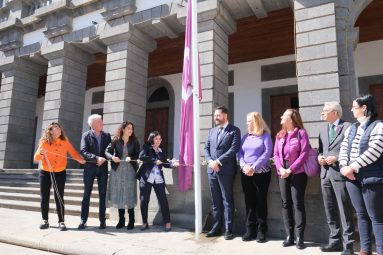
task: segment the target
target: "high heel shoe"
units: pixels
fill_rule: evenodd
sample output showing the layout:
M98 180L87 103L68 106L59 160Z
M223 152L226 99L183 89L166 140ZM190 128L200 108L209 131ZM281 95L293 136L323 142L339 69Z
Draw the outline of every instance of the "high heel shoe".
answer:
M144 225L143 223L140 229L140 231L146 231L144 230L148 229L148 223L144 223Z

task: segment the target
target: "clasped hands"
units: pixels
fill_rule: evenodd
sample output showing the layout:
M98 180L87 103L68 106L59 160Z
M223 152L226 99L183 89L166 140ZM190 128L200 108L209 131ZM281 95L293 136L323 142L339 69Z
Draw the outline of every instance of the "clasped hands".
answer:
M219 166L220 168L220 166L217 160L210 160L208 163L209 167L215 172L219 172L220 170Z
M347 178L351 180L356 180L354 173L354 169L353 169L349 166L345 166L340 169L340 173Z
M281 167L279 170L281 180L282 179L284 179L288 177L291 173L291 169L289 168L285 168Z
M255 172L255 170L250 166L249 165L245 165L242 169L242 172L247 176L253 176Z
M319 155L318 157L318 161L320 165L324 166L325 165L332 165L336 163L337 159L335 156L331 156L325 157L323 155Z

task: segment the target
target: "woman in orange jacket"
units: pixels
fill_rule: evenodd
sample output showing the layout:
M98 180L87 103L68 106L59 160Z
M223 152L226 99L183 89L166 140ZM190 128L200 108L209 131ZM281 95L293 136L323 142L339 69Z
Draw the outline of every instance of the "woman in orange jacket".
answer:
M42 161L39 177L40 185L41 209L43 221L40 225L40 229L45 229L49 228L48 216L50 195L50 190L53 183L54 193L59 222L59 229L64 232L66 228L64 221L64 191L66 176L67 154L69 153L75 160L81 164L85 164L85 161L73 147L66 136L63 129L60 124L56 122L52 122L43 132L38 148L34 156L34 161Z

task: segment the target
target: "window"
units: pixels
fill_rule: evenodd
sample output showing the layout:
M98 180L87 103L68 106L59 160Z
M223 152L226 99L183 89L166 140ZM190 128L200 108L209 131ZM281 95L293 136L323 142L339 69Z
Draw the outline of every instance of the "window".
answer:
M103 114L103 108L99 108L95 109L91 109L91 115L94 114L98 114L102 116Z
M234 123L234 92L230 92L228 95L228 102L229 106L228 107L229 113L228 115L230 123Z
M169 95L167 89L165 87L161 87L157 89L151 94L151 95L148 100L149 103L153 102L168 101L169 99Z
M230 70L232 71L228 71L228 86L234 86L234 70Z
M104 91L97 91L99 92L94 92L92 95L92 104L96 104L103 103L104 101Z

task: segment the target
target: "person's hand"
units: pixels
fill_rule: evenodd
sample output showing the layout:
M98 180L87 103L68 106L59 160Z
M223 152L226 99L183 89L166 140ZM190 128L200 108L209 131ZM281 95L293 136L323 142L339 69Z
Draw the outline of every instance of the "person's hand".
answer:
M346 166L342 167L340 171L342 175L351 180L355 180L356 179L354 174L354 170L349 166Z
M209 162L209 166L213 171L218 172L220 171L218 162L214 160L213 160Z
M325 157L321 155L319 155L318 158L318 163L323 166L326 165Z
M156 165L161 165L162 163L162 161L158 160L156 161Z
M97 157L97 164L96 162L97 166L100 166L107 160L103 157Z
M255 172L255 170L253 168L249 167L249 169L246 174L248 176L253 176Z
M86 162L86 160L85 159L81 159L76 161L81 164L85 164Z
M112 159L114 163L120 163L121 161L121 159L119 157L113 156Z
M125 158L126 163L127 162L130 162L131 160L131 158L129 156Z
M282 168L279 169L280 175L280 177L283 179L287 178L290 174L291 173L291 169L289 172L288 169Z
M179 167L179 160L171 160L172 166L175 167Z
M245 164L243 168L242 169L243 172L246 176L248 174L250 167L250 166L246 164L246 166Z
M325 158L326 163L329 165L330 165L334 164L337 160L338 159L334 156L329 156Z

